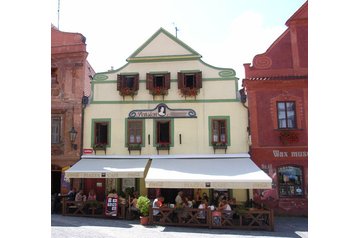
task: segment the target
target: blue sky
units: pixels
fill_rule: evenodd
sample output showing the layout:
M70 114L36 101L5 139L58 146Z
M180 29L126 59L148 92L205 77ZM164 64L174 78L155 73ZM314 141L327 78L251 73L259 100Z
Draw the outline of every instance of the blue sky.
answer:
M214 66L233 68L236 72L238 78L242 79L244 75L243 63L250 63L256 54L263 53L272 43L278 37L286 30L285 21L306 1L302 0L216 0L132 0L128 1L108 0L98 1L74 0L60 0L60 17L58 23L58 0L51 0L51 22L62 31L83 33L87 40L88 60L96 72L108 71L112 67L116 69L124 65L128 57L161 27L175 35L175 26L179 29L178 38L202 55L202 60Z

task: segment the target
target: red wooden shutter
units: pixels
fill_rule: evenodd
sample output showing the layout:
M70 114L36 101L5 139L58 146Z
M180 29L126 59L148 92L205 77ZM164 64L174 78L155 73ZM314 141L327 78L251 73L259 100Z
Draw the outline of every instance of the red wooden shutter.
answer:
M135 74L137 75L134 75L134 90L137 91L139 90L139 74Z
M180 89L184 88L184 74L180 72L178 72L178 89Z
M121 75L118 74L117 77L117 91L119 91L121 87Z
M202 72L199 72L195 73L196 84L196 88L202 88Z
M170 73L166 73L165 75L164 73L164 88L166 89L170 89Z
M147 73L146 76L146 89L152 90L153 88L153 75L149 73Z

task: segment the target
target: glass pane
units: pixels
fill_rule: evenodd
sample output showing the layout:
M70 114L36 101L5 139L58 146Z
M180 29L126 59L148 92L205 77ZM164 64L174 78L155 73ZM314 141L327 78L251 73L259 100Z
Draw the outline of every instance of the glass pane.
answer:
M130 135L129 137L129 141L130 143L134 143L135 142L134 139L134 135Z
M134 77L132 76L126 76L125 79L125 87L131 88L131 90L134 86Z

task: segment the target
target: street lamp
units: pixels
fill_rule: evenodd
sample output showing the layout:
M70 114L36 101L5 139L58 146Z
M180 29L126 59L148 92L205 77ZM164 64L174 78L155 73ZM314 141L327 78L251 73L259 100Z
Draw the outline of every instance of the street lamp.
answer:
M72 149L77 150L77 144L74 144L77 134L77 132L73 126L72 129L69 131L70 135L70 142L71 140Z

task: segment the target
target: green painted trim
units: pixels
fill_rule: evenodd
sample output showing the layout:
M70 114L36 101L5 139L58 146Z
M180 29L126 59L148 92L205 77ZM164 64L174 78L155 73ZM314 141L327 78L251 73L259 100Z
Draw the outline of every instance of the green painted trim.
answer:
M128 76L135 75L139 75L139 72L121 72L120 75ZM113 81L115 80L110 80Z
M171 73L169 71L150 71L149 74L164 74Z
M125 118L125 143L124 147L128 148L128 120L133 121L142 121L142 140L141 147L145 147L145 120L143 119L131 119Z
M230 146L231 144L230 126L230 116L210 116L208 117L209 135L209 142L208 140L209 146L213 146L211 145L212 131L211 123L212 119L221 119L226 120L228 137L228 144L226 145Z
M201 55L194 50L176 37L175 37L163 28L161 28L156 32L143 44L132 54L131 54L127 60L128 61L130 60L128 59L134 58L147 46L161 33L165 34L167 36L175 42L182 46L183 47L194 55L196 55L199 57L201 57Z
M238 80L238 78L234 77L228 77L226 78L203 78L202 81L223 81ZM117 80L107 80L105 81L94 81L93 80L92 85L97 84L101 84L110 83L117 84ZM158 74L166 72L167 71L163 71L159 72L149 72L152 74ZM139 80L139 83L146 83L146 79L141 79L143 80ZM173 79L173 78L169 81L173 82L177 82L179 80L177 79ZM167 73L169 73L168 71Z
M200 59L199 60L200 62L209 67L217 70L221 70L226 72L227 71L232 71L232 75L225 75L225 72L224 75L220 75L220 73L219 71L219 76L223 77L234 76L236 75L236 73L234 69L228 68L222 68L213 66L207 63Z
M181 70L178 72L183 73L192 73L203 72L200 70Z
M93 79L95 80L95 79L97 75L108 74L112 74L117 72L121 70L126 67L129 63L126 63L126 64L119 68L114 70L109 70L105 72L99 72L94 75Z
M109 130L108 137L108 143L107 148L110 148L111 146L111 118L94 118L96 119L92 119L91 126L91 146L95 145L94 144L95 123L98 122L108 122L108 132Z
M161 119L153 119L153 147L156 147L158 145L156 141L157 141L156 135L157 129L156 125L158 124L155 122L160 121L170 121L171 132L171 140L170 147L173 147L174 145L174 118L165 118Z
M95 74L95 77L94 75L93 80L104 80L108 79L108 76L104 74Z
M157 103L222 103L235 102L239 102L241 101L235 98L236 99L204 99L180 100L149 100L128 101L94 101L90 104L138 104Z

